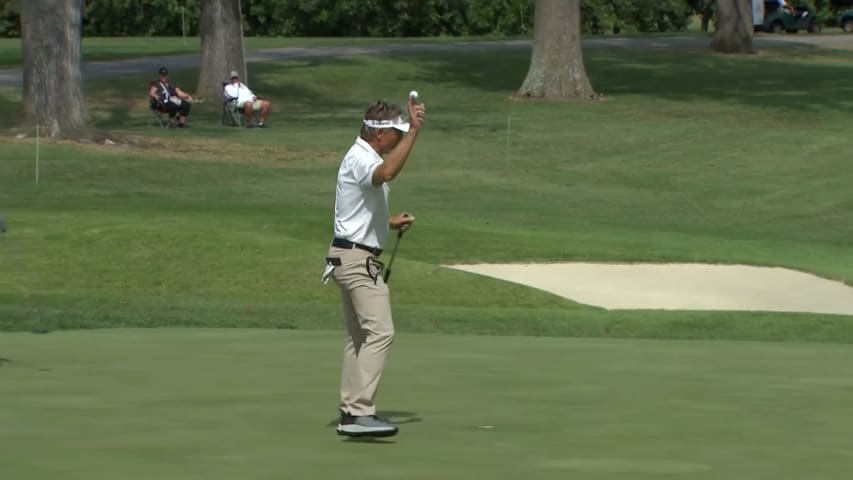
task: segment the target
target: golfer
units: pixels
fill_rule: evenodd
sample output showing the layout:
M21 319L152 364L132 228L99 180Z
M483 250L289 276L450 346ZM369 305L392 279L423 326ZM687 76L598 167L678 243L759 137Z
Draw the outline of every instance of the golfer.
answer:
M403 232L412 226L415 217L405 213L390 217L388 203L389 183L401 173L419 133L425 116L425 108L411 97L408 102L408 122L404 120L402 110L399 106L379 101L369 107L364 116L360 134L343 159L338 172L334 216L334 237L326 259L326 270L323 275L324 284L332 277L341 290L347 335L344 347L340 393L340 421L336 431L341 435L382 437L395 435L399 429L387 420L377 417L374 400L394 334L388 287L381 276L384 266L379 259L391 229Z

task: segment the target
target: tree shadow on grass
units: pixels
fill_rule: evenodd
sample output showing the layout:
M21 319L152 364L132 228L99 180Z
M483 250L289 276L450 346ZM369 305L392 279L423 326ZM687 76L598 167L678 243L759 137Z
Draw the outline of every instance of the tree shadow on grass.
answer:
M834 52L822 51L814 54L820 58L813 59L808 55L793 55L787 57L776 52L771 56L726 56L710 54L659 54L627 55L621 52L598 52L589 59L587 65L595 88L607 95L641 95L679 101L706 100L740 104L766 109L794 110L803 112L830 111L849 111L853 104L853 84L844 80L853 77L853 63Z
M361 73L364 64L369 61L369 56L351 57L307 58L277 63L257 65L253 68L253 78L251 88L257 92L268 92L279 97L284 106L283 110L293 121L297 121L304 126L351 128L355 134L359 130L361 116L371 103L380 99L391 101L387 96L397 93L381 85L373 84L375 95L356 96L358 88L351 88L353 83L365 83L363 79L352 78L352 75ZM305 75L316 78L314 82L305 80ZM404 99L405 92L401 94L397 103ZM337 88L340 83L346 84Z
M586 68L595 89L604 95L638 95L679 101L706 100L776 109L803 111L847 111L853 108L853 84L845 79L853 77L853 63L849 59L849 52L798 45L787 49L768 49L758 56L724 56L703 50L650 52L625 49L591 49L585 52ZM501 50L484 53L428 53L418 57L418 68L398 75L398 79L407 84L441 85L446 88L470 88L485 92L503 93L508 97L514 94L521 85L526 75L530 59L527 52Z
M853 76L853 62L847 59L849 52L804 45L786 45L769 48L754 56L729 56L715 54L706 49L644 51L632 48L595 48L585 50L586 67L595 89L607 97L634 95L684 102L696 100L740 104L767 110L812 112L817 111L846 111L853 108L853 84L844 80ZM530 60L530 50L516 48L484 51L455 51L375 54L349 57L312 57L252 64L249 85L255 92L273 101L273 119L284 124L296 122L305 128L359 128L358 118L375 98L357 98L359 91L402 97L411 86L423 85L433 90L467 89L508 98L516 92L525 78ZM147 86L153 74L125 76L90 82L86 89L96 125L106 128L153 125L146 98ZM221 116L221 98L213 98L193 107L189 121L218 126ZM195 68L176 72L172 81L187 91L194 91L198 73ZM365 74L360 66L387 69L380 74L362 78L346 77ZM341 96L341 91L351 92L349 96ZM353 81L361 86L352 89Z
M0 129L8 129L20 126L23 116L23 110L18 91L8 88L4 89L0 89Z
M250 88L260 96L272 100L271 120L282 123L296 121L305 126L352 126L357 133L359 117L371 100L360 101L344 99L340 95L324 94L305 82L295 82L287 77L295 70L314 68L320 66L345 66L353 64L358 59L340 58L308 58L267 64L256 64L252 66ZM92 80L86 83L86 93L93 125L103 128L137 128L158 126L149 110L148 89L154 75L138 74L105 79ZM188 118L188 125L221 126L223 97L217 96L194 104ZM172 83L191 94L195 92L198 76L198 68L176 71L171 77Z

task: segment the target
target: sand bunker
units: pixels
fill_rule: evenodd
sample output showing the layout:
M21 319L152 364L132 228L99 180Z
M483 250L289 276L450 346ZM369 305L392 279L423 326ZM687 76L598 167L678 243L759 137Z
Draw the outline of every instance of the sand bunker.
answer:
M748 311L808 312L830 314L853 315L853 287L790 269L733 265L689 264L621 264L565 263L561 264L505 264L447 265L451 268L483 275L525 285L553 293L580 303L611 309L713 310Z

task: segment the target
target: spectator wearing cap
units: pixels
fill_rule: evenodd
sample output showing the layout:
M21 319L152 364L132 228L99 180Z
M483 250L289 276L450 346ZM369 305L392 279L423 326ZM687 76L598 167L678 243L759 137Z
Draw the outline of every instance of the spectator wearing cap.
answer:
M266 126L266 120L270 110L271 103L267 100L259 99L248 86L241 82L237 71L230 72L230 83L226 85L224 90L227 97L237 99L237 108L243 109L246 120L246 125L249 129L255 127L254 120L254 111L259 110L260 114L259 122L257 126L262 128Z
M161 105L167 112L171 120L169 126L174 127L184 128L186 119L190 111L191 105L193 101L193 97L170 82L168 68L162 67L158 71L159 75L159 79L151 82L149 90L149 97L151 97L152 103Z

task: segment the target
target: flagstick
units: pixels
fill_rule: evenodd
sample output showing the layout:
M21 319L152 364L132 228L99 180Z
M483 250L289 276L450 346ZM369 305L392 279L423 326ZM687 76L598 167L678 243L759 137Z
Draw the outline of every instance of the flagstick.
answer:
M37 123L36 127L36 131L35 154L35 184L38 185L39 183L39 141L40 133L39 126Z
M511 121L511 117L512 116L508 115L507 120L507 125L506 148L506 166L509 167L510 163L510 143Z

